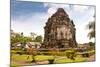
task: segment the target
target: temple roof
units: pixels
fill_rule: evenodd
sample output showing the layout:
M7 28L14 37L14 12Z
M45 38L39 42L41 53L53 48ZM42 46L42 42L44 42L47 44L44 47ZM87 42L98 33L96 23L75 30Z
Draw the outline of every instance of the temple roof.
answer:
M58 8L56 12L49 18L48 17L48 22L47 20L46 25L50 27L50 26L55 25L69 25L69 24L74 26L74 22L71 20L66 12L63 8Z
M65 12L63 8L58 8L57 12Z
M53 16L57 16L55 15L59 16L59 15L68 17L68 15L63 8L58 8L55 14L51 15Z

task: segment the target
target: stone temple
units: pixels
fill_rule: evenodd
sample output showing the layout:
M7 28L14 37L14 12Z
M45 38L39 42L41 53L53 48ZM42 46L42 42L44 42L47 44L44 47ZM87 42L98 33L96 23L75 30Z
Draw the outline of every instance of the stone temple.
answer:
M68 15L64 10L63 8L58 8L57 12L54 13L56 14L54 14L50 17L46 23L46 26L44 27L45 35L44 33L44 38L43 47L48 48L64 48L77 47L75 35L75 30L76 32L75 26L73 22L74 21L70 19Z

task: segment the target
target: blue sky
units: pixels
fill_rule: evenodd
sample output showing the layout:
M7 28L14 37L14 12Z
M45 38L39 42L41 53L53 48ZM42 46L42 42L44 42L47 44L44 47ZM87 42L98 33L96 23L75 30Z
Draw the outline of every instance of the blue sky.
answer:
M46 21L47 23L47 20L50 16L56 12L57 8L64 8L64 9L71 19L73 19L76 29L76 40L80 43L82 43L90 41L88 37L87 36L87 35L89 31L89 30L86 29L86 25L91 21L94 20L93 16L95 12L95 7L93 6L76 5L61 4L49 3L36 2L26 1L19 1L11 0L11 29L12 29L16 32L24 32L24 35L29 36L31 31L32 32L33 32L37 34L38 35L42 35L42 36L44 35L44 31L43 26L44 28Z
M42 12L40 13L44 12L45 13L47 11L46 8L43 7L43 3L35 3L31 2L27 1L29 2L23 1L21 1L11 0L11 11L12 19L15 19L22 15L31 15L31 13L35 13Z

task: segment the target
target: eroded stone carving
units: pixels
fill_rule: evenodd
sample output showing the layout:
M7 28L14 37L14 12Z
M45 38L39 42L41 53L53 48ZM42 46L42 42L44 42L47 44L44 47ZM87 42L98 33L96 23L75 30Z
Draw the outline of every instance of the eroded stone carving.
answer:
M43 46L46 48L54 48L52 47L62 48L77 47L75 35L75 30L76 32L75 26L73 21L71 20L70 19L68 15L64 10L63 8L58 8L57 12L50 17L46 23L46 26L44 28L45 32L44 37L44 41Z

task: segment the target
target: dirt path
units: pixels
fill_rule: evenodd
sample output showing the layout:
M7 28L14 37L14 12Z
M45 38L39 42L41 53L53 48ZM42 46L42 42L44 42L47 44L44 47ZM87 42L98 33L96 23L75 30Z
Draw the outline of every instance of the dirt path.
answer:
M91 62L89 61L95 61L95 55L90 56L88 59L87 57L87 61Z
M22 66L25 65L34 65L36 63L31 63L30 61L26 61L20 60L21 61L17 60L13 60L10 62L13 62L17 64Z

